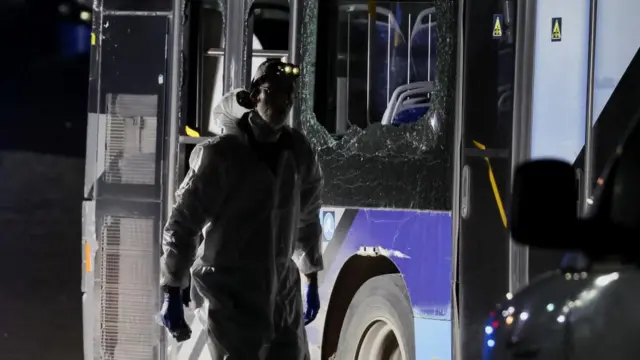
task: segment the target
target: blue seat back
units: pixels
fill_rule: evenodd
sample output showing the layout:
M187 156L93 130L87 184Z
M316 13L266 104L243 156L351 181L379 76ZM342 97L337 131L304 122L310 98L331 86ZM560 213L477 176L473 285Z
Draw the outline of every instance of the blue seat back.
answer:
M411 107L400 111L394 118L392 122L393 125L402 125L411 124L416 122L428 112L429 108L429 104L422 104L419 106Z

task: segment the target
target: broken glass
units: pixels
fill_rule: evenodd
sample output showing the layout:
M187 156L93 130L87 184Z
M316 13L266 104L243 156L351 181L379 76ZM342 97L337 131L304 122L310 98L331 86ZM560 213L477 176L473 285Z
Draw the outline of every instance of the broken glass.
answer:
M453 114L455 75L455 40L456 20L453 0L437 0L430 4L418 3L378 3L375 19L386 18L386 22L378 20L375 27L369 25L367 18L368 4L341 6L338 37L348 39L360 46L350 44L346 47L348 65L359 71L364 64L377 74L387 72L386 80L378 81L385 76L368 76L367 80L357 75L330 74L339 80L341 76L347 83L347 96L353 96L336 113L347 114L346 131L330 133L325 128L330 120L340 123L340 116L336 114L335 119L317 119L313 111L314 101L325 101L314 97L317 32L317 3L312 1L304 11L302 52L303 77L301 81L301 126L315 148L325 176L324 205L361 207L446 210L451 209L451 141L453 137ZM392 90L402 84L415 84L421 81L432 83L428 96L405 97L406 109L414 118L406 122L389 99L393 101ZM367 29L373 29L379 33L368 37ZM371 42L379 46L366 45L370 38L376 38ZM428 34L425 39L419 35L423 30ZM356 13L364 6L364 16ZM392 31L394 39L393 54L391 49ZM372 92L365 101L364 91ZM419 101L426 101L425 106L420 106ZM368 109L362 109L365 103L369 103ZM320 19L320 21L336 21L333 19ZM398 38L404 39L404 48ZM386 62L379 59L386 57ZM419 111L425 112L416 116Z

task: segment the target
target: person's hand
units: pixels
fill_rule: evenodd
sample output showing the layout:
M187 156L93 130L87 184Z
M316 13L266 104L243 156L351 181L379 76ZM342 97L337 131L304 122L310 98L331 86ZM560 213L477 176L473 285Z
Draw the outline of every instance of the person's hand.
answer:
M186 322L184 315L183 300L182 302L181 290L178 288L170 288L165 291L162 309L160 315L163 324L175 339L179 342L181 342L189 339L191 335L191 330Z
M184 305L184 307L189 308L191 301L191 278L189 278L189 285L183 290L181 296L182 302Z
M319 297L318 288L317 277L313 276L309 280L307 284L305 296L306 308L305 307L304 318L305 326L313 322L318 314L320 307L320 301Z

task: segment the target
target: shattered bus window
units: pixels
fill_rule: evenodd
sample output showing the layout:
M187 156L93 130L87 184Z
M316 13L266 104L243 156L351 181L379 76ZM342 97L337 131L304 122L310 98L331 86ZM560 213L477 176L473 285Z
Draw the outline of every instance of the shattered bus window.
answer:
M447 147L453 131L455 16L451 2L444 0L430 3L377 3L375 16L370 17L367 2L336 6L337 22L330 24L334 29L330 36L320 37L317 42L318 50L332 54L331 64L318 64L327 75L316 78L310 70L323 59L314 50L315 36L324 30L308 30L303 44L302 127L316 148L325 176L325 204L358 207L450 210L450 152ZM315 113L310 110L315 95ZM314 89L313 78L318 83ZM307 17L312 10L307 9Z

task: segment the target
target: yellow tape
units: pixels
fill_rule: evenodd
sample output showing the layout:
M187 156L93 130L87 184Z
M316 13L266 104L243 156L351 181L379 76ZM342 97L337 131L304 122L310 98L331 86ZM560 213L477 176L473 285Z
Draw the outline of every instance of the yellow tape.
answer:
M497 205L502 221L504 227L507 228L507 219L503 204L495 178L491 165L490 160L485 156L485 160L488 166L489 178Z
M91 45L94 46L96 45L96 37L95 33L92 32L91 35Z
M91 247L89 243L87 242L85 242L85 248L84 246L85 254L85 270L87 273L91 272L92 268L91 257Z
M369 15L372 19L372 21L375 21L376 9L376 7L375 0L369 0L368 3L368 9Z
M495 177L494 173L492 169L491 163L488 157L484 157L488 167L489 180L491 185L498 210L500 214L503 225L506 229L508 225L507 222L506 211L505 213L503 202L501 198ZM483 144L474 140L473 139L473 143L479 150L486 150L486 146Z
M475 146L481 150L486 150L486 146L477 141L474 140L472 141Z
M185 126L186 135L190 137L196 137L194 138L200 137L200 135L197 131L192 129L188 126Z

